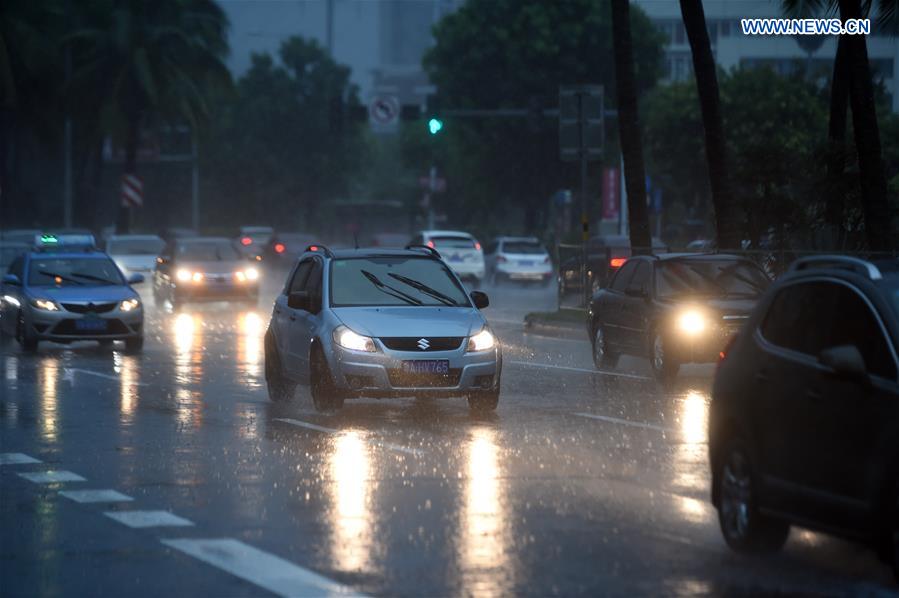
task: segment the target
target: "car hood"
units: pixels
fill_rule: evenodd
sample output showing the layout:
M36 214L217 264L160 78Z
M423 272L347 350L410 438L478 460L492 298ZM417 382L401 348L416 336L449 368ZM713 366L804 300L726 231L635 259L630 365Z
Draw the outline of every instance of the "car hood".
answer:
M485 325L484 318L476 308L442 307L344 307L334 309L334 313L341 322L359 334L375 337L406 337L419 336L442 337L465 337L479 332Z
M43 298L50 299L60 302L88 302L101 303L119 301L138 296L136 292L128 286L121 285L119 286L69 286L57 288L53 287L34 287L29 289L29 295L33 298Z

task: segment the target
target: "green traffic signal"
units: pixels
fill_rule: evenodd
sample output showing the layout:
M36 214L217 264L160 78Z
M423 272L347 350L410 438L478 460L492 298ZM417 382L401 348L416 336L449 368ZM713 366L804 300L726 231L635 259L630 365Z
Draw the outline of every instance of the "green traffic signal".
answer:
M428 122L428 129L431 135L435 135L442 130L443 126L443 122L436 118L431 118Z

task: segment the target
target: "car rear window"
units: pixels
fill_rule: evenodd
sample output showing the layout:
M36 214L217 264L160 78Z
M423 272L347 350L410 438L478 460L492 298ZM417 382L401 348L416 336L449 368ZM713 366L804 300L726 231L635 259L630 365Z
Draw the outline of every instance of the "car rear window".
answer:
M464 249L475 249L475 240L469 237L451 236L435 236L429 238L437 249L443 248Z
M332 261L330 280L332 307L371 306L413 306L418 304L432 306L470 306L470 302L465 292L448 269L442 262L424 257L380 257L336 259Z
M221 242L209 242L183 243L178 245L177 254L178 258L185 260L196 261L232 261L240 259L240 257L236 250L230 242L223 241Z
M516 254L531 254L542 255L546 253L546 251L540 242L522 241L507 241L503 243L502 250L503 253Z

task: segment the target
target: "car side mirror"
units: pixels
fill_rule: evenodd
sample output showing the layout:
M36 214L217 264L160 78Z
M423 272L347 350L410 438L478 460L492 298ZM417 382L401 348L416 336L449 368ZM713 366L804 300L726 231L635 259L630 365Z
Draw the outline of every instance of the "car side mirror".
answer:
M128 276L127 282L129 285L142 283L145 281L145 277L139 273L135 273Z
M487 294L481 291L471 291L470 296L476 308L483 309L489 306L489 298Z
M158 265L164 265L169 263L170 261L168 258L160 256L159 255L156 259L157 266Z
M288 296L288 307L295 309L306 311L311 311L311 299L308 292L304 291L299 291L295 292L291 292Z
M18 276L14 274L5 274L2 279L3 284L14 285L19 286L21 282Z
M822 350L818 357L819 362L832 370L834 375L842 378L856 380L862 380L867 379L867 371L864 359L857 347L853 345L841 345Z
M631 297L642 298L647 298L648 296L647 292L642 288L626 288L624 292L627 296Z

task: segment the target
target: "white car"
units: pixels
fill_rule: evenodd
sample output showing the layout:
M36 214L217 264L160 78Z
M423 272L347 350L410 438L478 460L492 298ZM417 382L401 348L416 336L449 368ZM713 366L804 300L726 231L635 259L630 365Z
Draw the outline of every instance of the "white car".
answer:
M498 284L505 281L549 284L553 277L553 265L549 254L541 242L536 237L498 237L487 247L485 259L489 278L492 284Z
M475 237L468 233L459 231L433 230L420 231L410 242L410 245L423 245L437 250L446 263L464 281L473 282L474 286L478 286L483 280L485 276L485 264L483 251L481 245Z
M126 235L111 235L106 242L106 252L115 262L126 278L132 274L140 274L147 277L152 274L156 266L156 259L166 243L157 235L146 235L128 234Z

